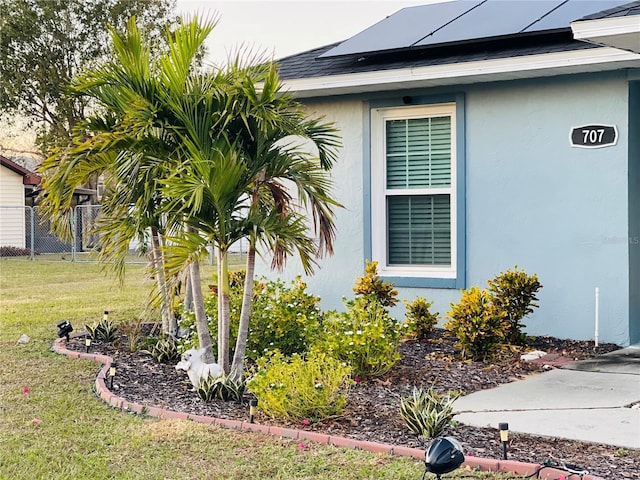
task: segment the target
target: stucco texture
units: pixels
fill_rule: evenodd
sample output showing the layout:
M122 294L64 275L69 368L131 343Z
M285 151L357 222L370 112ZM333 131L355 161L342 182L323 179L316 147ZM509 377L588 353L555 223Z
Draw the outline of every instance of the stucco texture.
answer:
M464 94L465 102L465 134L466 188L457 194L466 204L466 286L486 286L486 280L516 264L530 273L536 273L544 287L540 294L540 308L527 321L527 333L535 335L547 334L562 338L591 339L594 334L594 288L600 288L600 341L629 344L628 149L628 82L622 73L507 82L397 93L387 95L401 100L403 95ZM344 146L332 175L336 183L335 195L346 208L338 210L336 220L338 232L334 256L323 260L316 275L307 279L310 291L321 297L323 309L341 307L341 297L353 295L351 289L355 278L363 273L367 218L365 207L370 190L363 180L368 167L368 96L308 102L308 108L336 122L341 131ZM586 149L571 147L569 139L570 128L593 123L617 126L618 144L606 148ZM434 301L434 310L444 315L461 294L455 289L399 288L401 298L410 300L420 295ZM290 279L302 271L297 261L292 261L282 274L269 272L264 264L258 273ZM399 319L404 319L404 305L399 305L393 313Z
M532 273L537 273L544 287L540 295L540 307L527 323L529 334L550 334L563 338L590 339L594 334L594 289L600 288L600 341L628 343L628 246L626 241L628 226L627 181L627 82L622 78L583 78L507 84L474 90L467 94L467 261L469 285L482 284L487 278L516 264ZM572 127L595 123L618 126L619 138L615 146L596 149L570 147L569 134Z

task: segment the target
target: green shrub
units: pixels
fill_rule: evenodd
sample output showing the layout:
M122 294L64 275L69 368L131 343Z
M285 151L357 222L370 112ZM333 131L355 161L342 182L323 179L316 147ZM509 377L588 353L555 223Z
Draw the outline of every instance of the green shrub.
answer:
M454 401L460 396L460 392L452 391L444 395L438 393L432 388L426 390L414 388L411 396L401 398L401 415L405 423L409 428L413 432L421 438L428 439L440 436L443 432L445 427L450 424L454 415L453 406Z
M533 312L533 308L538 307L536 293L543 287L539 281L537 275L527 275L524 270L518 270L517 264L514 269L502 272L493 279L488 281L493 303L506 313L506 318L509 323L509 328L506 334L506 341L510 343L520 345L524 344L526 337L522 330L524 326L520 321L527 315Z
M144 337L142 331L142 321L139 319L135 320L125 321L119 323L118 329L126 336L127 342L127 346L130 352L134 352L137 351Z
M0 246L0 257L28 256L31 256L31 251L30 249L12 246ZM40 253L35 253L38 254Z
M390 316L387 310L376 299L365 297L359 297L346 303L347 312L330 311L325 314L322 325L322 337L317 340L313 348L325 353L351 366L353 375L362 377L380 375L389 370L400 358L398 347L401 335L401 325Z
M424 340L429 337L438 321L439 313L431 313L429 309L433 303L421 297L419 297L410 302L405 301L406 307L405 335L420 340Z
M233 376L222 375L217 377L208 376L207 378L202 380L196 390L199 397L205 402L210 402L217 399L225 401L233 401L241 403L246 387L246 383L243 378L237 379Z
M179 351L183 352L191 348L199 348L195 318L195 313L192 311L184 309L184 305L181 305L180 310L181 310L178 323L179 327L177 342ZM207 319L210 332L212 329L212 324L210 316L207 313ZM215 358L216 356L215 347L215 344L211 347ZM216 332L217 330L217 324L216 326Z
M321 315L319 305L320 299L306 292L307 285L297 276L288 286L282 281L257 282L254 288L254 296L247 343L247 356L254 360L273 350L278 350L285 356L306 352L319 331Z
M353 290L357 295L361 295L365 297L373 296L383 307L394 307L398 302L397 298L398 292L390 282L382 280L378 275L377 269L378 261L372 261L372 262L366 261L365 275L358 278Z
M155 340L149 349L142 350L143 353L150 355L157 363L167 363L179 360L180 355L177 342L172 337L166 336Z
M306 284L298 277L287 286L282 280L266 281L262 279L254 283L254 289L246 353L247 357L255 360L273 350L279 350L286 355L305 352L319 329L320 319L319 298L306 292ZM244 272L230 274L230 344L232 351L235 346L237 335L242 302ZM198 348L195 326L195 315L191 312L185 311L182 316L180 326L189 332L186 338L181 338L179 342L181 351L194 347ZM217 325L217 295L213 294L205 299L205 309L212 338L217 338L218 323ZM213 356L217 355L217 345L213 344Z
M229 272L230 280L230 301L229 305L230 313L230 325L229 340L232 354L235 347L237 336L242 301L243 289L242 282L238 280L238 276L244 276L244 272ZM190 348L199 348L196 328L195 315L193 311L186 310L182 308L179 325L182 330L188 332L185 336L181 337L178 341L178 348L182 353ZM216 343L218 328L218 301L217 292L205 297L204 301L205 307L205 312L210 333L213 340L212 352L215 359L217 356L217 343Z
M509 325L505 319L506 313L491 303L491 296L487 290L481 290L477 287L462 291L463 295L458 304L451 304L451 310L448 314L450 318L444 327L458 338L457 346L461 349L462 357L474 360L488 360L493 357L504 340Z
M259 410L269 417L284 419L307 419L316 421L342 412L346 404L346 398L350 384L351 369L339 361L321 353L310 353L306 359L296 353L289 358L276 351L258 360L257 372L247 383L248 389L257 397Z
M119 338L119 333L118 329L113 322L108 319L103 319L91 326L85 325L86 330L93 341L99 341L105 343L110 343L114 341Z

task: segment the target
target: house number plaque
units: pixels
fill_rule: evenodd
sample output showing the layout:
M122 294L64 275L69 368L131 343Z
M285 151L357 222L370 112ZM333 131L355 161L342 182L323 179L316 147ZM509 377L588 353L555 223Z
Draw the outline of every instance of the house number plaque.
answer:
M599 148L616 145L618 134L616 126L591 124L593 125L588 125L572 128L570 138L571 146L582 148Z

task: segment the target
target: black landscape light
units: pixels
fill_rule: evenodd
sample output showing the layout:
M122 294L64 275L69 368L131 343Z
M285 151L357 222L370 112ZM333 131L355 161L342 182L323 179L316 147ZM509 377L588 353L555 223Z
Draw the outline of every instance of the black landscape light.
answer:
M254 423L254 421L255 411L258 404L258 400L254 398L250 400L249 422L250 423Z
M439 480L442 474L451 472L459 467L464 461L464 454L461 446L458 441L451 437L438 437L433 440L425 455L425 472L423 475L423 480L427 472L434 473Z
M85 339L85 345L86 353L88 353L91 345L91 337L87 336Z
M57 334L59 338L67 337L66 338L66 340L69 341L69 335L73 330L73 328L71 324L68 320L62 320L62 321L56 324L58 330Z
M110 365L109 370L109 378L110 385L109 387L111 391L113 388L113 383L116 372L117 363L113 361Z
M503 449L503 459L507 461L507 448L509 435L508 424L509 423L503 422L498 425L500 433L500 439L502 443Z
M106 323L108 320L109 311L105 310L103 313L103 319Z

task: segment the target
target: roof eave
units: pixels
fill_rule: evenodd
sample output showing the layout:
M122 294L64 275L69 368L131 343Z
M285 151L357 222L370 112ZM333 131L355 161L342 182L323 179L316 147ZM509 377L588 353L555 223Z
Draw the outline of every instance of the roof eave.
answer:
M575 39L599 45L611 47L636 53L640 53L640 15L625 16L588 20L581 20L570 23Z
M33 172L20 165L5 157L0 155L0 164L5 167L17 174L23 177L23 185L38 185L41 180L40 176Z
M24 185L35 186L40 185L41 181L41 177L39 175L32 173L28 174L23 177L23 183Z
M614 70L625 68L640 68L640 54L607 47L552 53L441 65L377 71L288 80L283 81L285 89L296 94L297 98L304 98L417 88L520 79Z

